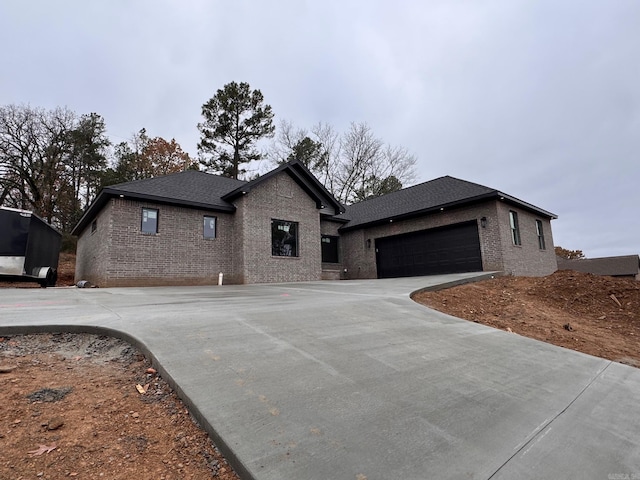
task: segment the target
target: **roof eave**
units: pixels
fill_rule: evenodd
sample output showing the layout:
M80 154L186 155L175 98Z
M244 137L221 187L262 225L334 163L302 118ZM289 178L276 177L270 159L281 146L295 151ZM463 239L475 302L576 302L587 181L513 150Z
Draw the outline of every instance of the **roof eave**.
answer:
M303 190L312 198L316 200L317 208L322 209L328 206L331 206L337 214L344 212L344 206L337 201L315 178L306 168L297 170L293 168L286 170L286 171ZM299 168L304 166L298 163Z
M384 224L413 218L455 208L473 203L477 203L490 200L494 197L496 197L496 192L492 192L487 194L483 194L469 199L460 200L426 208L398 215L394 215L364 223L340 227L340 231L347 231L361 228L365 228Z
M361 228L365 228L417 217L472 204L479 203L496 199L502 201L507 201L551 219L558 219L557 215L539 208L498 191L493 191L487 193L452 202L393 216L386 217L368 222L340 227L340 230L344 232Z
M89 206L74 227L70 233L75 236L79 236L84 229L97 214L104 206L108 201L110 197L106 192L107 188L103 188L98 195Z
M129 192L122 190L107 187L102 190L83 215L71 232L72 235L77 236L84 230L98 213L108 202L112 198L119 198L141 200L165 205L184 206L192 208L199 208L205 210L228 213L233 213L237 209L232 205L227 206L221 205L213 205L206 203L189 201L133 192Z
M552 220L558 218L557 214L552 213L521 200L517 198L501 192L496 192L499 198L499 200L508 202L516 205L524 209L541 215L547 217Z
M228 202L231 202L237 198L250 192L251 191L251 187L248 183L222 196L221 199Z
M331 221L344 224L348 223L351 220L344 218L342 218L338 215L326 215L326 219L325 217L324 220Z

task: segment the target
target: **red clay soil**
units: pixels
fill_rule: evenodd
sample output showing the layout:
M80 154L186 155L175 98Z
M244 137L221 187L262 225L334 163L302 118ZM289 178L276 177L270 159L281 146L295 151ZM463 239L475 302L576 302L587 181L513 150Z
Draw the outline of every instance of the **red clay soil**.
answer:
M634 280L600 276L570 271L559 271L547 277L501 277L434 292L423 292L414 296L414 300L429 307L454 316L614 361L640 367L640 282Z
M58 273L58 277L57 286L67 286L74 285L75 266L76 260L76 255L72 253L61 253L59 258Z
M143 356L125 342L109 337L81 334L44 334L0 337L0 403L2 407L0 418L0 479L99 479L206 479L239 480L236 475L164 380L150 366Z

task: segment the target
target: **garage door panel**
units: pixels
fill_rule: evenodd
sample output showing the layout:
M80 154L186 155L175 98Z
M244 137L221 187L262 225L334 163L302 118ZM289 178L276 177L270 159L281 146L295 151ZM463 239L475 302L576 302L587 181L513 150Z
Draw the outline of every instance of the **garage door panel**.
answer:
M426 230L376 239L376 254L379 278L384 278L478 271L482 270L482 263L478 230L476 222L469 222L441 228Z

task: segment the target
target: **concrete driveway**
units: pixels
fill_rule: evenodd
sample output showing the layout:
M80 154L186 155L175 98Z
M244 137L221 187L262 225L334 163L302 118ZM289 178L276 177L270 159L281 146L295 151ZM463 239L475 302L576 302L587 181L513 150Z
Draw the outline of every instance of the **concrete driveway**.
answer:
M246 479L581 479L640 478L640 370L546 344L434 312L412 302L407 294L424 286L466 279L473 274L403 279L211 287L100 289L0 289L0 334L36 329L89 331L99 326L137 343L153 357L164 377L174 384L197 418L205 425L238 472Z

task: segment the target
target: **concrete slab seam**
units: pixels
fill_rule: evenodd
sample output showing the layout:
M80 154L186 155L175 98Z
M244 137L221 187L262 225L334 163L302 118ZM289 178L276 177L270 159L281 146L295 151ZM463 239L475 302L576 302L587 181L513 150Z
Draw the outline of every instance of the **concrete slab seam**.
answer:
M521 452L528 446L546 435L546 431L550 428L551 424L568 410L591 386L609 367L614 362L608 361L596 374L578 394L562 410L552 417L544 422L537 428L533 431L533 435L520 446L515 449L517 450L486 479L491 480L510 462Z

